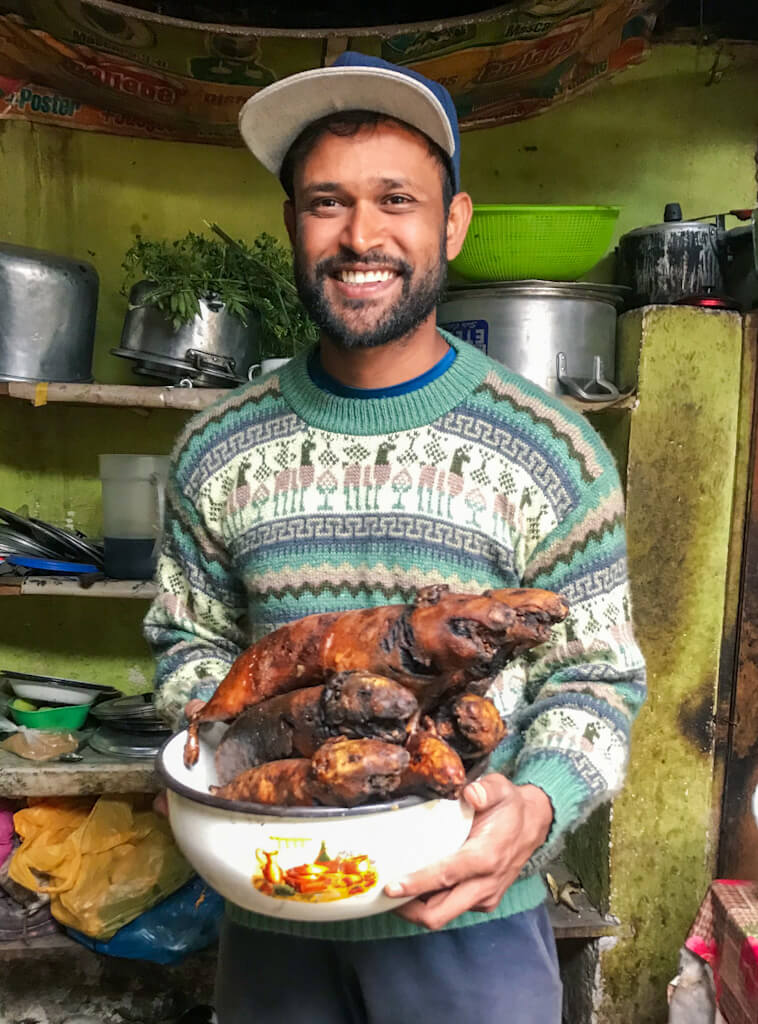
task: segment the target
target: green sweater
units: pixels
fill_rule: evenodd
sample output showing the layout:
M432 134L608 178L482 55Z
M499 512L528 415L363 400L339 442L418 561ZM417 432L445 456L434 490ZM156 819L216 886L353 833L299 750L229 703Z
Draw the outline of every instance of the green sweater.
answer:
M156 701L162 713L177 727L189 698L209 699L240 650L272 629L307 614L408 601L419 586L447 582L453 590L475 592L494 587L536 586L562 592L572 608L549 642L508 665L492 682L490 692L509 729L491 764L519 784L535 783L547 793L555 810L552 832L492 914L464 913L447 927L460 927L534 908L546 893L539 871L556 856L563 836L620 789L627 761L630 725L645 696L644 663L632 632L626 569L623 498L612 458L592 428L559 401L461 341L446 334L458 357L442 376L410 394L378 399L340 398L315 387L302 356L194 417L180 434L173 457L165 535L157 574L159 593L148 614L144 632L157 658ZM230 906L232 919L260 929L317 937L360 939L414 934L423 930L390 913L333 924L308 924L261 916Z

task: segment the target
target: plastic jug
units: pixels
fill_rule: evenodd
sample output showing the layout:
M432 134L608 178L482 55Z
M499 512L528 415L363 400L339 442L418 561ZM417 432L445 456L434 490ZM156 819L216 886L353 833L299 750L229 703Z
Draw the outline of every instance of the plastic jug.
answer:
M119 454L100 454L99 461L103 507L104 533L104 559L106 576L118 579L151 579L154 573L164 516L165 492L170 458L162 456Z

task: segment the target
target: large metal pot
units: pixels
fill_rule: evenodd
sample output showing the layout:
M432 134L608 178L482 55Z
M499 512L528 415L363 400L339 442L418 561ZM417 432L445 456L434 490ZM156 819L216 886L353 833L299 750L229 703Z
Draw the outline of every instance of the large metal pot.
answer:
M88 382L92 380L92 358L95 330L99 283L97 272L90 263L41 250L0 242L0 381Z
M589 402L613 400L620 395L614 382L617 309L623 304L623 289L611 285L536 281L520 281L452 289L438 308L437 321L439 325L486 352L493 358L555 395L570 395Z
M235 386L248 380L259 360L260 342L260 328L258 318L251 312L247 325L226 311L223 303L207 299L199 300L200 312L192 321L176 330L155 305L145 304L145 298L153 286L144 280L131 289L119 347L111 350L114 354L134 361L136 373L179 383L213 387Z
M724 287L722 266L725 254L725 234L721 217L716 224L697 221L683 221L680 204L670 203L665 207L663 223L634 230L619 238L617 258L617 278L620 283L633 289L629 307L653 304L668 304L695 297L722 294Z

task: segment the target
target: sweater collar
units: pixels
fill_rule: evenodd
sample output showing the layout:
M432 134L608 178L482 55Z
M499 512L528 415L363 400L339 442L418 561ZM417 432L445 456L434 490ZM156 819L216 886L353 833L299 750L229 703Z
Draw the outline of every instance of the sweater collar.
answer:
M441 334L457 354L453 363L442 375L423 387L406 394L379 398L347 398L321 390L310 378L307 367L308 353L303 353L290 360L279 372L280 388L284 399L299 416L312 427L337 433L357 435L378 435L410 429L432 423L461 403L484 379L490 367L489 359L471 345L442 330Z

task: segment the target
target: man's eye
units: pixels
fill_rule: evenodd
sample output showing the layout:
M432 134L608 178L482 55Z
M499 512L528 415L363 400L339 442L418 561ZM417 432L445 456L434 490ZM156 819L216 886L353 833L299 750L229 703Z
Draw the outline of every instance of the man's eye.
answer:
M394 194L386 197L385 202L391 205L407 205L412 203L413 199L406 195Z
M339 206L339 203L337 199L333 197L319 197L314 200L312 204L314 208L329 209L333 209Z

